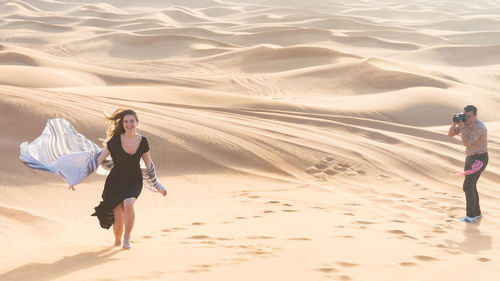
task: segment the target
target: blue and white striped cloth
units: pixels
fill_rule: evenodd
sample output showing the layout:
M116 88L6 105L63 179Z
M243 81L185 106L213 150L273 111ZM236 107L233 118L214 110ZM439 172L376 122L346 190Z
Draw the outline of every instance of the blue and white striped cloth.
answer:
M98 166L97 160L103 149L76 131L70 122L63 118L55 118L48 120L45 128L40 136L30 143L26 142L21 143L20 148L20 160L30 168L47 171L61 176L68 185L73 186L81 182L97 169L97 174L106 175L109 171ZM154 165L152 164L150 169L146 169L144 162L141 158L141 168L143 175L143 182L146 187L152 191L163 192L165 189L157 178Z

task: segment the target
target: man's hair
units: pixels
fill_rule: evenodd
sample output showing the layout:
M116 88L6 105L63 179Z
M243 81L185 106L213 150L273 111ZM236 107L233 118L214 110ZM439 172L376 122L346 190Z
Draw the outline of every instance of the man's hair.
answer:
M473 105L466 105L468 106L464 107L464 111L467 112L468 112L472 111L474 115L477 115L477 108Z

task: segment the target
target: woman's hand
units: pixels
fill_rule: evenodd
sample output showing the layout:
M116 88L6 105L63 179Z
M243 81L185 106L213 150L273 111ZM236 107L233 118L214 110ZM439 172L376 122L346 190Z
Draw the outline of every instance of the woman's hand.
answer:
M101 165L107 156L111 154L110 153L108 149L107 148L103 148L103 149L100 153L97 160L97 166Z
M167 191L165 190L159 192L164 196L166 196L167 195Z

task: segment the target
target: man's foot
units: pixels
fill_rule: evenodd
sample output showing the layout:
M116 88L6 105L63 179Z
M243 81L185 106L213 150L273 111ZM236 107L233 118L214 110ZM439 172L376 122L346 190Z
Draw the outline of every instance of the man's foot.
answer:
M129 249L131 248L130 241L129 239L124 239L123 246L124 249Z
M475 218L473 218L466 216L465 216L462 218L458 220L464 222L469 223L476 223L479 221Z
M473 219L479 220L483 217L481 213L480 215L474 217Z
M116 240L114 246L116 247L121 245L121 241L120 240Z

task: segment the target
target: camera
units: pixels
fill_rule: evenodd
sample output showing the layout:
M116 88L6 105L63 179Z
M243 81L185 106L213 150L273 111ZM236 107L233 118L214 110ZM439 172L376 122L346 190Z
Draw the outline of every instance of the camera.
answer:
M459 123L461 120L464 124L466 121L466 115L463 113L457 113L459 114L454 114L453 118L453 122L455 123Z

